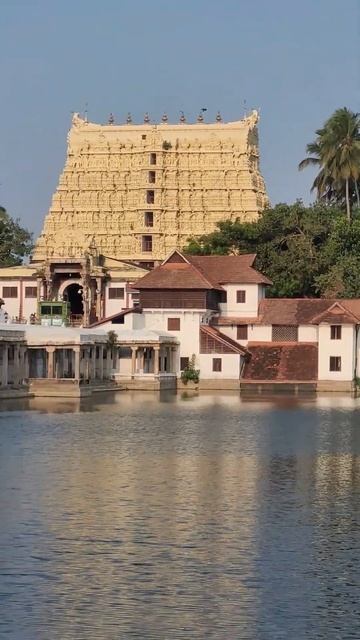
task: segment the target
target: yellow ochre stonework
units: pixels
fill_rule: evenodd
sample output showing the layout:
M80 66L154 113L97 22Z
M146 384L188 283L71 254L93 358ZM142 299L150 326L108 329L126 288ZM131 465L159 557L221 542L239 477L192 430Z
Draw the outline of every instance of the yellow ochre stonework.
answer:
M211 232L218 221L228 219L254 220L268 202L264 181L259 170L259 155L257 125L258 113L255 111L240 121L225 123L220 120L211 124L202 122L171 124L166 120L159 124L94 124L75 113L69 133L67 158L41 234L37 241L32 258L34 263L48 259L81 257L90 249L98 254L122 260L133 260L142 264L164 259L171 250L185 245L189 237Z

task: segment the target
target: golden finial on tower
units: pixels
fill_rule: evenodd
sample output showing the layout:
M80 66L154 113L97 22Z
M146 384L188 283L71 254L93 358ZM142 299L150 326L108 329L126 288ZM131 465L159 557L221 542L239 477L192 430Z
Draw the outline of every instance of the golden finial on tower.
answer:
M199 123L203 123L204 121L204 115L203 115L207 110L207 108L202 108L197 118L197 122Z

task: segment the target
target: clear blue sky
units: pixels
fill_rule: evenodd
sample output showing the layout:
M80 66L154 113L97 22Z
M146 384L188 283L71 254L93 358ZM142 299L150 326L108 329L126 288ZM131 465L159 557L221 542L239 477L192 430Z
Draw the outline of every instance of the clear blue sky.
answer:
M0 203L32 231L39 231L64 162L67 135L72 111L83 111L87 102L90 120L105 122L110 111L122 122L129 110L139 122L146 110L157 120L165 110L171 120L177 121L181 109L190 119L195 118L201 107L208 107L207 118L214 117L219 108L226 121L242 117L244 99L249 107L258 107L261 113L260 134L262 170L272 203L302 198L308 202L312 173L297 171L297 163L304 157L306 143L313 139L314 131L337 107L346 106L359 111L360 4L357 0L224 0L53 0L0 0L1 72L0 135Z

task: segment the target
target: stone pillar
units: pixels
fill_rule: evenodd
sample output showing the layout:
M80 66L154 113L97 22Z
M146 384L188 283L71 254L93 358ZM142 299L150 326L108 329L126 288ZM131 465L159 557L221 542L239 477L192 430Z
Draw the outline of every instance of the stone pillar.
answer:
M2 348L2 356L1 377L1 387L3 387L7 386L8 382L8 345L3 343Z
M86 327L89 325L90 299L90 288L89 288L87 279L84 275L81 280L82 280L83 294L83 326Z
M107 373L106 377L109 378L111 378L112 370L112 364L111 349L108 345L106 353L106 369Z
M139 355L140 362L139 363L139 370L140 374L143 374L144 372L144 363L145 351L144 347L141 347L139 351L140 352Z
M29 352L26 346L24 348L23 346L24 352L24 374L23 376L26 381L29 377Z
M47 378L54 378L55 366L54 368L55 352L55 347L46 347L47 357Z
M37 278L37 301L39 301L43 296L43 289L42 278ZM36 316L37 314L37 308L36 310Z
M171 355L171 364L170 373L176 373L176 366L177 362L176 357L177 352L176 348L172 347L170 347Z
M84 375L86 380L89 380L90 378L90 362L89 349L87 346L84 350L85 368L85 370Z
M137 347L132 346L131 348L132 352L132 357L131 370L131 374L133 377L136 372Z
M104 347L105 346L101 345L99 347L99 376L100 380L103 380L104 378Z
M74 348L73 346L74 358L74 378L78 380L80 380L80 346L75 346Z
M90 371L90 378L93 380L97 377L96 372L96 347L94 344L92 347L92 353Z
M60 368L59 364L60 354L60 350L56 350L54 354L54 376L52 377L56 378L56 379L61 377L60 374Z
M20 345L19 362L19 384L23 384L24 380L27 376L26 377L25 356L25 347L22 345Z
M20 346L17 342L14 345L14 351L13 372L13 382L15 385L19 384L21 375L20 368Z
M158 375L159 373L159 359L160 349L160 345L154 347L154 375Z
M98 320L100 320L102 316L101 312L102 312L101 306L102 290L102 279L98 277L96 279L96 315Z

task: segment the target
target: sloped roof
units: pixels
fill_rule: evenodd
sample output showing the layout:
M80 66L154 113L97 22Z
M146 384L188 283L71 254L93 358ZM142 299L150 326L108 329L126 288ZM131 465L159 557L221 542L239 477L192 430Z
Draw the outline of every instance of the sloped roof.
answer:
M141 313L141 309L138 307L132 307L134 308L126 309L122 310L116 313L101 319L91 324L89 328L94 327L100 326L118 318L123 317L131 313Z
M223 289L222 284L272 284L270 280L252 268L256 255L250 254L235 256L193 256L174 251L161 265L136 282L136 289Z
M322 322L350 324L360 323L360 299L347 300L345 299L338 300L330 299L283 299L285 298L273 299L268 298L261 301L259 305L259 313L258 322L262 324L296 325L313 324L319 324ZM334 310L339 309L339 314Z
M105 256L103 266L112 279L116 279L131 280L139 278L147 274L148 270L135 264L131 261L119 260Z
M211 337L217 342L223 345L226 345L229 349L235 353L238 353L245 356L250 355L247 349L229 337L219 331L213 327L208 325L200 325L200 332Z
M360 321L356 316L339 302L335 302L327 309L323 312L314 317L312 321L313 324L327 323L336 324L356 324Z
M284 343L280 344L262 342L256 343L251 341L248 346L251 356L247 361L245 365L243 377L243 381L286 382L300 382L317 380L318 374L318 348L316 343Z
M214 288L213 284L208 281L193 265L186 263L168 263L160 266L151 271L136 282L136 289L140 290L145 289L199 289L201 290Z
M26 277L37 278L37 269L30 265L17 265L19 266L4 267L0 268L0 279L7 278L13 278Z
M244 255L217 256L213 255L209 256L195 256L185 255L186 259L195 266L211 280L215 283L220 284L264 284L271 285L272 281L268 278L256 270L253 265L257 254L242 254Z

